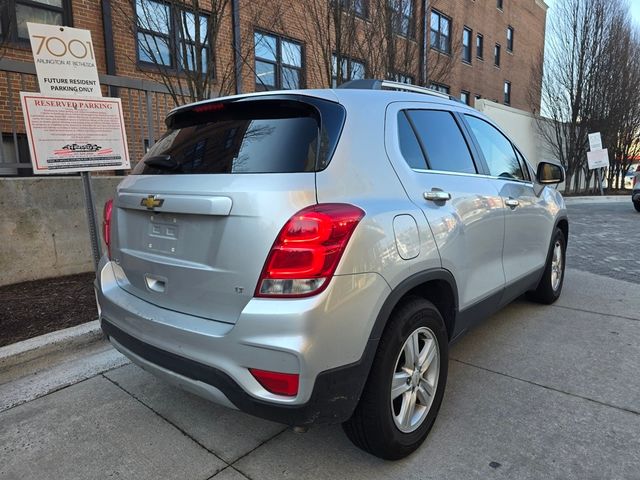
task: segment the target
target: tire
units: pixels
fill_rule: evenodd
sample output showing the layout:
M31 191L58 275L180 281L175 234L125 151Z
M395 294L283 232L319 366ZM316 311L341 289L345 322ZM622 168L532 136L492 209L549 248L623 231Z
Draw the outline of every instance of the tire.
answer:
M634 207L636 210L636 211L640 212L640 201L638 202L633 202Z
M446 383L448 366L448 337L442 316L432 303L420 297L412 296L403 301L395 310L381 338L365 388L352 417L343 424L343 429L350 440L358 447L378 457L389 460L396 460L408 456L422 444L433 425L441 405ZM410 349L415 337L418 341L418 361L424 360L425 371L421 377L419 373L410 376L402 367L409 363ZM413 417L404 414L403 405L409 405L414 397L416 401ZM397 389L407 390L392 401L392 381L395 377ZM430 396L426 390L431 390Z
M542 277L536 289L528 293L528 297L532 300L544 304L552 304L560 297L563 285L566 261L566 240L563 232L557 227L553 237L547 259L547 263ZM558 251L560 255L560 265L556 263Z

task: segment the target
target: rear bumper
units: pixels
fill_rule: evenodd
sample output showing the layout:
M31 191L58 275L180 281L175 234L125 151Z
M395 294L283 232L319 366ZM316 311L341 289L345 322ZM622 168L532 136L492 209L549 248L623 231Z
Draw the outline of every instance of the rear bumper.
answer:
M281 423L300 426L319 423L332 423L343 422L351 416L359 398L362 386L358 379L365 379L377 345L377 341L370 340L364 356L356 363L320 373L317 377L309 401L301 405L280 405L255 398L245 392L229 375L213 367L158 349L131 336L116 327L104 318L101 322L102 329L118 349L130 357L135 363L150 364L152 373L158 374L157 368L171 372L175 384L224 405L224 399L216 396L220 393L231 403L227 405L256 416ZM213 388L195 388L194 382ZM183 377L182 383L178 377Z
M369 340L374 320L390 290L386 282L377 274L350 275L335 277L328 288L318 296L304 299L250 299L235 325L183 314L158 307L128 293L117 285L114 271L118 266L102 259L96 286L102 328L117 349L147 370L186 389L224 405L234 407L260 417L292 425L341 422L349 418L358 400L368 373L378 340ZM299 393L294 397L279 396L266 391L249 372L249 368L300 374Z

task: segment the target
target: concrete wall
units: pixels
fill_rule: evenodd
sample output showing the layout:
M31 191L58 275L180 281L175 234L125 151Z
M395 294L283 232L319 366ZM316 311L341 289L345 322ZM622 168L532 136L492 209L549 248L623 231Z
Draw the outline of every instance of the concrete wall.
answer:
M0 178L0 286L24 281L92 271L91 249L84 205L82 185L80 177L32 177L28 178ZM116 186L123 177L93 177L97 214L102 218L102 208L106 199L112 197Z
M484 113L499 125L509 136L515 143L529 161L535 166L538 162L543 160L557 162L539 132L538 122L535 116L527 112L513 108L490 101L484 99L476 100L475 108Z

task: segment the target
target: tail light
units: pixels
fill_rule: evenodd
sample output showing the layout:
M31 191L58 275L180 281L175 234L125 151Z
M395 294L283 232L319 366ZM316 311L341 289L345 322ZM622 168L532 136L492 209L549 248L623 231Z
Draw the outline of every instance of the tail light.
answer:
M113 199L108 199L105 203L103 211L103 215L102 232L104 241L107 248L107 253L109 258L111 258L111 222L113 207Z
M347 204L320 204L305 208L291 217L281 230L268 256L256 288L255 297L303 297L317 294L326 288L334 272L354 230L365 214L360 208Z
M293 374L259 370L260 369L249 369L249 370L256 380L268 391L275 394L287 396L293 396L297 395L299 386L299 374Z
M635 176L634 174L633 181L633 186L635 187L638 181L638 179L640 175L640 174L636 174Z

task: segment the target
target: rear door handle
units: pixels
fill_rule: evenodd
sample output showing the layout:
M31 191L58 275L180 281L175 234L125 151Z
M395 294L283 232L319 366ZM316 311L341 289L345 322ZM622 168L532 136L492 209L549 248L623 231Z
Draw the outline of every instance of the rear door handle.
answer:
M428 201L439 202L445 202L451 199L451 194L440 190L434 190L428 191L423 194L424 198Z
M519 206L519 202L517 199L509 198L505 200L505 204L509 207L513 209L514 209Z

